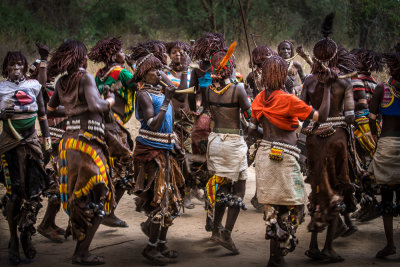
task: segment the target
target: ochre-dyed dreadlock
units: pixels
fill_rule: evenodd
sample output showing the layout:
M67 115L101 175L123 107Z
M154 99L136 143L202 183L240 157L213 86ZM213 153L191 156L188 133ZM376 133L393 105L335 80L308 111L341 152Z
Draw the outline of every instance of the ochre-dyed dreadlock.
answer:
M400 42L396 44L394 48L395 50L395 52L389 53L385 53L383 54L383 58L385 63L389 69L389 72L390 74L394 79L399 81L400 79Z
M273 55L273 51L267 46L259 46L252 50L252 61L255 66L260 68L263 64L267 57Z
M321 32L324 38L319 41L315 44L313 49L314 59L314 63L312 69L312 73L317 73L325 71L321 64L323 64L327 67L332 68L336 68L338 59L337 53L338 47L336 43L328 36L332 34L333 24L333 20L335 16L335 13L329 13L325 18L322 24L321 28Z
M162 63L158 58L153 55L146 55L146 56L139 58L138 57L137 64L138 64L136 69L135 72L135 76L137 80L138 81L142 80L148 71L153 68L159 69L162 68Z
M2 67L2 76L5 78L9 77L8 76L7 66L12 65L19 61L21 61L24 67L23 72L24 77L28 69L28 65L26 57L23 55L21 51L15 51L11 52L11 51L7 53L4 59Z
M337 54L338 60L337 66L341 74L348 74L353 72L357 70L357 60L355 56L351 53L347 51L344 47L340 46L338 46L338 50Z
M170 56L172 49L179 49L184 51L189 55L191 55L192 49L192 48L188 43L180 41L175 41L171 42L168 42L165 44L167 52Z
M230 62L226 64L224 68L221 70L219 74L222 78L223 79L229 78L232 76L234 68L235 68L235 62L234 57L233 55L230 59ZM215 53L214 53L211 58L211 64L213 69L217 69L219 66L226 53L225 51L220 51Z
M277 48L278 54L281 48L285 43L289 45L291 50L290 58L292 58L294 55L294 46L292 41L288 40L283 40L285 41L282 41L278 46Z
M195 41L193 48L192 56L193 60L201 60L205 59L208 60L212 53L223 50L225 47L225 41L223 37L222 33L204 33L200 38Z
M48 73L48 77L54 77L67 71L69 73L78 70L80 66L82 66L87 54L87 49L85 45L81 42L76 40L68 40L63 43L60 46L53 54L47 68Z
M262 82L263 86L267 88L271 91L283 89L285 85L284 85L287 75L288 71L288 67L287 63L284 59L279 56L269 56L264 62L262 69Z
M377 53L375 51L362 48L356 48L358 49L354 49L350 52L356 57L357 61L357 71L362 72L368 73L372 71L382 71L383 66L382 57Z
M99 41L91 48L89 53L88 54L89 59L94 62L97 63L103 62L104 63L110 62L113 55L117 54L122 48L122 42L119 38L115 37L107 37Z
M151 53L162 62L163 66L167 64L166 50L167 51L165 46L163 42L155 40L151 40L146 42L140 43L136 46L132 46L128 48L132 51L132 54L130 55L133 60L138 60L139 58Z

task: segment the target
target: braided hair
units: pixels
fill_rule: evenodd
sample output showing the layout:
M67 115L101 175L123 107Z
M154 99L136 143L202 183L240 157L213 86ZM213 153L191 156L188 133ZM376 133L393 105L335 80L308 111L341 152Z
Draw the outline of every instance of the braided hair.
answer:
M171 53L173 48L179 49L184 51L189 55L191 54L192 50L192 48L188 43L180 41L174 41L172 42L167 42L165 45L167 53L170 55Z
M383 67L382 56L375 52L375 51L362 48L352 49L351 53L356 57L357 61L357 70L360 72L383 71L382 70Z
M68 40L63 43L60 46L53 54L47 68L49 78L50 77L54 77L67 71L69 73L79 69L82 65L86 59L87 53L87 49L85 45L81 42L76 40Z
M224 79L229 78L232 76L234 68L235 68L235 63L234 56L232 56L229 60L229 61L218 74ZM216 70L219 66L222 60L225 56L226 55L226 51L224 50L220 51L219 51L211 55L211 65L213 70Z
M288 71L288 65L286 61L279 56L274 55L267 58L264 62L262 68L262 85L272 91L279 90L285 88L285 83Z
M101 62L105 63L110 61L113 55L117 54L122 48L122 42L119 38L115 37L107 37L99 41L91 48L89 53L88 54L89 59L94 62L96 63L100 63Z
M138 44L137 46L132 46L128 48L133 52L130 56L133 60L137 61L140 58L145 56L150 53L154 53L152 54L161 61L163 65L167 65L167 61L166 52L167 52L165 44L163 42L156 40L152 40L144 42Z
M322 24L321 28L321 32L324 38L319 41L315 44L313 49L314 59L314 63L312 69L312 73L316 73L325 71L321 64L323 64L327 67L331 68L335 68L337 65L338 58L337 54L338 48L337 44L333 40L329 38L333 31L333 21L336 14L332 12L326 16Z
M214 52L223 50L225 47L225 41L223 37L222 33L204 33L200 38L195 41L193 48L192 56L193 60L201 60L205 59L209 60L209 58Z
M385 63L389 69L389 72L392 77L397 80L400 80L400 42L396 44L394 48L395 50L395 52L385 53L383 54L383 58Z
M137 67L135 71L135 76L137 81L138 81L142 80L148 71L153 68L160 69L161 69L163 65L161 61L156 57L152 54L149 54L145 56L137 59Z
M261 68L263 64L267 57L273 55L273 51L267 46L260 46L253 49L251 57L252 61L253 64L257 67Z

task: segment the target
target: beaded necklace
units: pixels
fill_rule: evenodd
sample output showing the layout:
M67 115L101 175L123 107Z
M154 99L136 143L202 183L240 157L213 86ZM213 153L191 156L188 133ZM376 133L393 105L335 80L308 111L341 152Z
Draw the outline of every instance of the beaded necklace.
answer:
M233 83L230 83L228 84L223 88L219 90L218 90L214 84L212 84L210 85L210 89L217 94L220 95L224 94L229 88Z
M399 99L400 99L400 91L399 93L400 86L400 82L397 81L392 78L390 78L388 82L389 86L390 84L389 88L393 96Z

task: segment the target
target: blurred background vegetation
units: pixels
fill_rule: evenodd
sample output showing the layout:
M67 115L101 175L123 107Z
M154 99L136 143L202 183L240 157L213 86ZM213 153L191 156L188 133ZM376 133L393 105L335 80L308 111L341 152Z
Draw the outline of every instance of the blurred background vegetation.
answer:
M8 50L21 50L31 59L36 56L35 42L40 41L55 49L63 40L75 38L81 40L90 48L97 40L107 36L121 36L126 47L147 39L172 40L185 40L196 39L204 32L223 32L228 44L235 39L240 43L236 54L243 72L248 60L238 0L128 0L124 1L102 0L0 0L0 55L2 59ZM390 49L400 38L400 0L242 0L245 18L248 25L248 32L257 35L256 40L258 45L268 45L275 50L280 41L287 39L294 40L296 45L302 44L307 48L321 38L319 29L324 16L332 11L337 11L332 38L349 49L360 47L364 47L382 52ZM255 45L250 38L252 50Z

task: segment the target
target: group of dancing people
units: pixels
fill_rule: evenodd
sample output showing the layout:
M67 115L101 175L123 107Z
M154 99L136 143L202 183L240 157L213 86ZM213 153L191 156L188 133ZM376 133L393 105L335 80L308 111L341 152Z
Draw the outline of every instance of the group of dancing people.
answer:
M50 55L47 45L37 44L40 57L29 68L27 60L21 52L8 52L3 62L2 75L7 80L0 82L0 102L2 129L0 140L1 169L0 178L7 191L0 203L9 226L8 261L14 266L21 262L19 247L20 243L26 259L33 259L37 253L32 241L42 196L48 197L47 210L36 231L55 242L61 242L71 234L76 243L72 264L97 265L106 263L102 257L89 253L89 247L100 224L112 227L128 227L127 223L116 216L114 211L125 192L135 195L136 210L145 212L148 218L140 226L148 241L141 254L154 265L166 265L177 261L178 252L167 247L167 231L184 208L192 209L191 193L204 189L205 229L211 233L211 240L238 255L239 251L232 238L232 231L240 211L248 209L244 201L248 165L254 163L256 172L256 193L253 200L263 212L266 225L265 239L270 240L270 257L267 266L287 266L284 257L297 246L296 230L304 220L306 202L311 218L308 229L311 233L311 243L305 255L323 264L345 260L335 252L332 243L335 237L352 235L357 229L349 215L363 219L382 215L387 244L375 257L382 258L397 253L393 238L393 216L400 214L400 152L400 43L395 46L395 52L379 54L367 49L355 49L349 52L329 37L332 32L333 14L325 18L322 27L323 38L314 45L312 58L300 47L295 49L292 41L284 40L275 51L266 45L254 48L250 62L253 71L244 79L235 70L235 41L228 48L221 33L206 33L193 43L149 41L129 47L130 53L125 56L120 38L107 37L97 42L89 51L81 41L66 40ZM61 205L69 218L67 229L61 229L54 222ZM390 75L388 82L377 83L370 72L382 70L385 63ZM125 126L133 115L141 124L134 143L131 132ZM103 64L94 77L86 71L88 60ZM306 75L296 56L300 56L311 66L311 74ZM316 238L326 227L326 243L321 251ZM307 197L304 182L311 183L311 193ZM306 168L300 166L302 154L306 159ZM40 126L40 136L35 129L36 118ZM221 222L227 209L225 226ZM302 136L305 144L300 147Z

